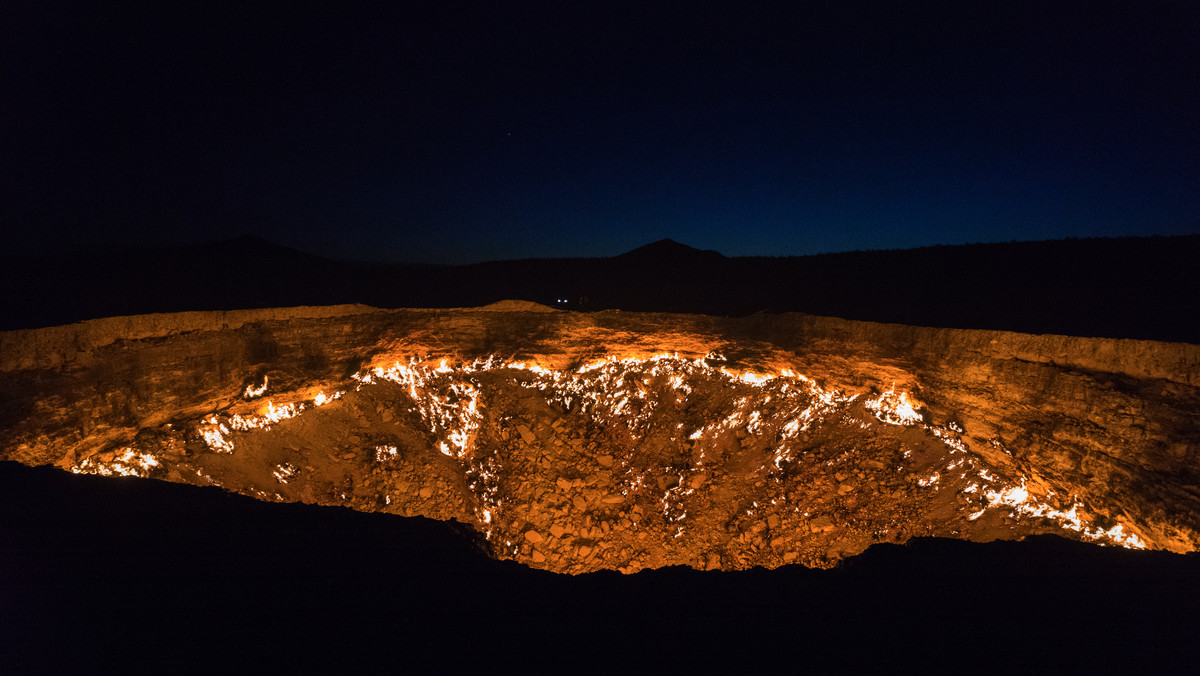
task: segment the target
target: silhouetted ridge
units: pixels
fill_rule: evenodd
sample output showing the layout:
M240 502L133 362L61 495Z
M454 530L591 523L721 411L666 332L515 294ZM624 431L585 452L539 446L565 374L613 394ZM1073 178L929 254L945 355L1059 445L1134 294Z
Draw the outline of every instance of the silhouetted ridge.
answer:
M714 250L701 250L675 241L668 238L664 238L619 255L613 258L620 260L633 261L645 261L651 263L693 262L706 260L725 259L724 255Z
M387 308L480 306L506 299L523 299L562 309L652 311L737 316L761 312L794 312L909 325L1200 343L1200 317L1191 311L1191 300L1200 296L1200 276L1193 273L1200 256L1200 235L998 243L784 257L731 257L664 239L614 257L510 260L459 266L358 264L329 260L252 237L181 247L87 254L72 258L51 255L0 261L0 286L6 289L0 308L0 330L48 326L97 317L164 312L358 303Z

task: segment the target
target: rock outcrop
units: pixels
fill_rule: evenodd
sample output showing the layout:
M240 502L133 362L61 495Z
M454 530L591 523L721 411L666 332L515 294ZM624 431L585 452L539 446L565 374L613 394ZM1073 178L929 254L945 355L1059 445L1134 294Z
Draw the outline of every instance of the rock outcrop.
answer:
M1200 347L1186 344L911 327L791 314L739 318L612 312L583 314L510 303L476 310L391 310L346 306L123 317L0 335L0 458L97 474L131 474L187 483L214 484L266 500L308 502L464 522L486 536L495 555L556 571L635 570L680 564L711 570L800 563L825 568L876 543L929 535L991 541L1047 532L1103 543L1183 552L1196 550L1200 529Z

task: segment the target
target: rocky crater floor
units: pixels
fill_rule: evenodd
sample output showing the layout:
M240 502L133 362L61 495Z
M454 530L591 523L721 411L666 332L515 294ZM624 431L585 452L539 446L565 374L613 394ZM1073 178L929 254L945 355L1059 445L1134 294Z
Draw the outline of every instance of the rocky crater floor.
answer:
M458 310L385 310L356 306L136 316L0 334L0 458L90 474L135 476L223 488L269 501L302 502L461 522L475 529L494 556L565 574L610 569L627 573L673 565L728 570L796 564L827 568L876 544L932 536L988 541L1051 533L1103 545L1190 552L1200 540L1200 347L1187 344L924 328L797 315L758 315L742 318L610 312L572 313L511 301L483 308Z

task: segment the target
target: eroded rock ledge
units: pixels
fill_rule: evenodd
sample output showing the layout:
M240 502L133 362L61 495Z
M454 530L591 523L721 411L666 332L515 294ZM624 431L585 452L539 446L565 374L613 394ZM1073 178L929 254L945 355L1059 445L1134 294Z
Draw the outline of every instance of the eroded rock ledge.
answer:
M883 325L804 315L759 315L737 319L689 315L561 312L509 303L471 310L380 310L359 306L123 317L0 335L0 458L94 473L129 474L223 487L263 499L345 505L361 510L459 520L485 533L496 555L565 573L612 568L627 572L673 564L729 569L797 563L826 567L875 543L928 535L988 540L1051 532L1100 543L1193 552L1200 527L1200 348L1194 345Z

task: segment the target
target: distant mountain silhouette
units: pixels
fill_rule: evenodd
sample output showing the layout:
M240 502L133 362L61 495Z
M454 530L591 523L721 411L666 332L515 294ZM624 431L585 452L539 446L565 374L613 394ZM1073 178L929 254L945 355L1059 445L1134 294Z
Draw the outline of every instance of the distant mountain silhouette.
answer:
M1193 273L1200 254L1200 236L1088 239L930 247L908 250L854 252L796 257L731 257L664 239L609 258L534 259L497 261L460 266L337 262L251 236L190 246L0 260L0 329L33 328L104 316L190 310L213 310L359 302L380 307L465 307L518 298L566 309L680 312L735 316L759 312L801 312L854 319L951 328L971 328L1200 343L1200 318L1192 307L1200 294L1200 276Z
M664 238L614 257L619 260L653 263L668 262L703 262L718 259L725 259L725 255L713 250L701 250L680 243L668 238Z

